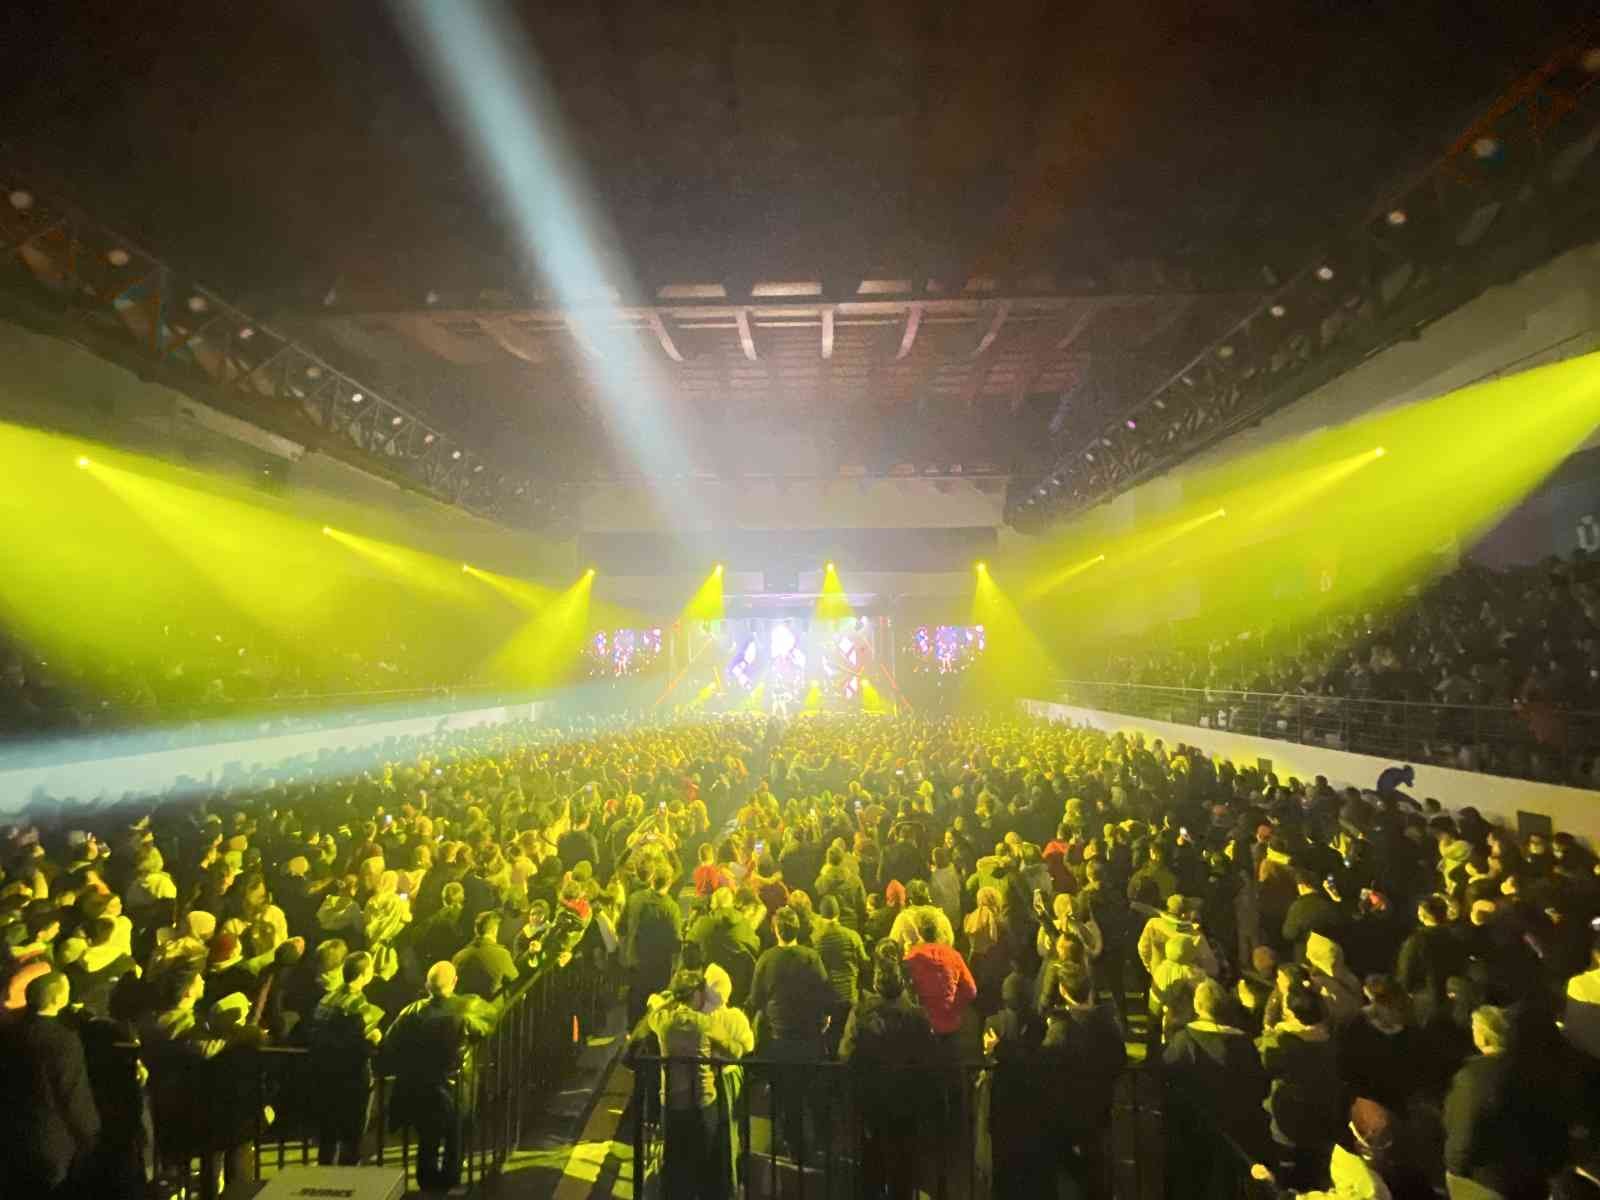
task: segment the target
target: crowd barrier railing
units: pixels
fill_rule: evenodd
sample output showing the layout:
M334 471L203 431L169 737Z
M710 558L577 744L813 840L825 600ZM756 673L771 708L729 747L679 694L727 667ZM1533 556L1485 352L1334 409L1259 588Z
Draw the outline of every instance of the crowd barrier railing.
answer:
M460 1157L460 1180L472 1195L481 1195L497 1181L542 1098L552 1095L575 1063L586 1036L601 1025L607 1007L603 972L580 958L563 967L551 965L534 973L500 1001L490 1031L469 1042L451 1084ZM144 1056L151 1075L147 1091L157 1178L177 1197L208 1197L218 1157L230 1151L247 1153L254 1178L269 1178L276 1169L317 1162L322 1079L310 1051L299 1046L267 1046L236 1052L227 1069L236 1075L235 1094L249 1095L254 1119L245 1136L200 1145L188 1134L174 1135L172 1127L189 1124L189 1107L208 1101L201 1060L166 1060L160 1055ZM402 1166L409 1186L416 1187L416 1152L411 1128L389 1129L394 1075L373 1074L359 1159L363 1165ZM166 1071L194 1071L191 1078L162 1079Z
M1600 713L1535 702L1510 706L1480 706L1064 679L1057 684L1058 702L1078 707L1346 751L1381 758L1426 763L1507 776L1594 787L1593 758L1600 749Z
M818 1059L799 1063L758 1055L740 1060L634 1054L631 1116L633 1197L692 1195L751 1200L927 1195L934 1200L982 1200L1020 1194L1057 1195L1044 1181L1052 1170L1068 1177L1070 1194L1119 1200L1159 1200L1169 1193L1161 1073L1141 1064L1125 1069L1112 1086L1107 1119L1080 1138L1060 1133L1034 1143L1018 1122L1049 1120L1046 1089L1028 1066L996 1067L979 1062L857 1072L849 1063ZM660 1071L711 1068L715 1074L716 1110L709 1163L700 1150L705 1129L661 1101ZM1219 1132L1207 1196L1217 1200L1261 1195L1250 1176L1250 1157ZM698 1179L694 1189L685 1191L684 1176Z

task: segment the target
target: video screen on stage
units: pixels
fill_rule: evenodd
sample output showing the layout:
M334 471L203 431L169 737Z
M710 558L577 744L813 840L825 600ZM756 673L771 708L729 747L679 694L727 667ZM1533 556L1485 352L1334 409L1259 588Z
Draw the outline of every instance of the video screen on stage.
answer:
M838 619L804 618L745 618L696 623L690 630L689 649L698 688L708 702L717 697L726 703L784 711L859 705L873 688L884 686L877 655L877 626L865 616Z
M983 625L919 625L912 630L904 648L913 671L943 675L959 674L971 668L986 648L986 635Z
M597 631L591 635L586 651L590 678L625 678L647 672L660 663L663 647L663 636L661 627L625 628Z

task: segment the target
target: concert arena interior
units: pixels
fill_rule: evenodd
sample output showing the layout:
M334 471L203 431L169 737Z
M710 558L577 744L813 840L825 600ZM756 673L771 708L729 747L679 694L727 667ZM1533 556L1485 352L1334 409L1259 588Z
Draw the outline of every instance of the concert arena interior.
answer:
M0 19L7 96L0 145L0 1199L85 1200L492 1197L508 1200L1281 1200L1600 1200L1600 18L1577 0L1363 4L878 0L863 4L482 0L180 5L18 0Z

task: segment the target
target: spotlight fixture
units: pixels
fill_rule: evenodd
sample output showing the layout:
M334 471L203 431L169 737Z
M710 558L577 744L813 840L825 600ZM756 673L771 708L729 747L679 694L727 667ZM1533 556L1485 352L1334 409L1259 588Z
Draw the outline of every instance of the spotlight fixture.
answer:
M1316 277L1323 282L1331 281L1334 277L1334 269L1330 266L1325 264L1318 267L1315 272Z
M463 563L462 568L463 573L471 573L471 568L469 564Z
M830 573L835 571L835 565L832 560L828 560L825 564L825 571L830 572Z
M333 531L332 527L324 525L321 531L324 535L332 535Z
M76 466L80 469L87 469L91 464L91 460L85 456L79 456L76 460Z
M1396 208L1387 213L1386 218L1386 223L1392 227L1399 227L1407 224L1408 216L1404 209Z
M124 249L117 247L107 251L106 259L113 267L125 267L131 260L129 253Z
M719 575L723 573L724 568L722 563L719 562L714 564L713 573Z
M316 364L311 364L306 367L305 372L306 378L315 379L321 378L322 370L320 366Z
M426 445L431 445L435 440L435 434L429 432L424 435L423 442Z
M239 330L238 335L241 340L249 340L255 336L255 330L249 325L243 327Z
M1085 452L1084 459L1092 464L1095 460L1094 456L1092 452Z
M1229 344L1223 344L1217 348L1216 353L1218 358L1224 360L1230 359L1234 353L1233 347Z
M458 449L451 452L451 459L458 462L462 457L462 451Z
M482 463L474 465L473 469L474 473L480 473L485 469Z
M1374 457L1380 458L1386 456L1386 450L1382 445L1374 449Z
M8 199L12 207L19 212L26 212L34 206L34 197L29 191L18 189L10 192Z
M1165 400L1158 398L1154 402L1154 407L1159 411L1165 411L1166 407Z
M403 424L404 418L398 415L392 418L391 423L392 427L397 428Z
M363 392L357 391L351 395L351 403L356 404L361 404L365 398Z
M987 569L986 561L982 560L978 560L975 564L975 569L981 573L986 573Z
M1472 144L1472 152L1479 159L1487 159L1496 155L1501 147L1500 140L1491 136L1483 136L1476 139Z
M203 313L208 309L209 305L208 301L204 296L196 294L189 297L187 301L187 306L190 311L196 313Z
M585 577L593 577L596 573L596 568L589 566L585 573Z
M1272 317L1280 319L1286 315L1287 310L1285 306L1280 303L1273 303L1269 309L1269 313Z
M1126 428L1130 430L1136 430L1138 426L1136 418L1129 417L1125 422Z

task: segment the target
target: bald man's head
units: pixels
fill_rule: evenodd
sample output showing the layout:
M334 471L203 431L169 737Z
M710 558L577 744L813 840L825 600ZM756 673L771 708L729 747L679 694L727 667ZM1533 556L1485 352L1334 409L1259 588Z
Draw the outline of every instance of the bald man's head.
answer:
M426 989L429 995L435 997L448 997L453 994L457 983L457 973L450 961L439 961L430 968L426 977Z

